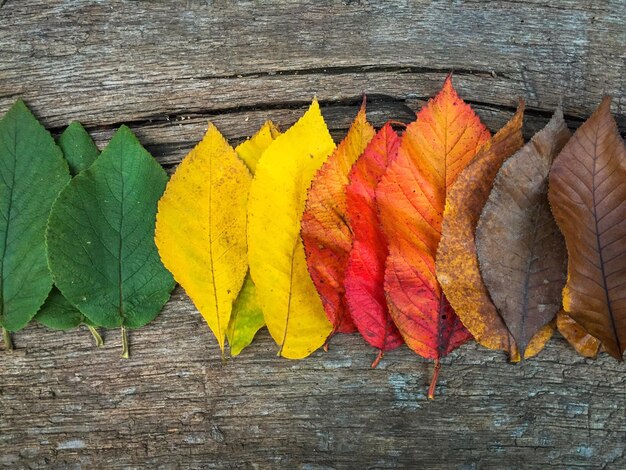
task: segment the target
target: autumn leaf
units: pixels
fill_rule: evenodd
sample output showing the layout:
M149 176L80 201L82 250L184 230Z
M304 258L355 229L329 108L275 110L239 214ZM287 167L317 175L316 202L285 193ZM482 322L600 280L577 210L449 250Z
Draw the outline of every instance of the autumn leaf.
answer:
M242 287L233 305L227 334L231 355L236 356L251 343L259 329L265 325L263 314L256 297L256 287L248 271ZM278 129L271 121L267 121L255 135L235 148L236 153L246 164L253 174L256 168L256 164L265 150L280 133Z
M74 177L60 193L51 210L46 234L48 261L55 283L65 298L95 324L108 328L122 327L123 357L128 357L127 329L140 327L154 319L167 301L175 282L160 261L154 241L154 231L157 202L165 187L167 177L163 169L142 146L129 128L123 125L113 136L105 149L91 166Z
M270 334L279 346L279 355L293 359L306 357L323 344L332 330L332 326L326 317L323 306L307 269L304 248L300 235L301 219L305 205L307 191L315 174L333 150L335 146L321 114L318 103L315 99L309 109L299 121L283 134L277 137L265 151L258 163L250 191L248 210L248 255L251 275L257 289L257 298Z
M380 225L376 201L376 188L389 163L396 157L400 139L388 122L372 139L349 173L349 183L346 189L346 213L353 236L353 242L349 254L345 274L345 295L351 318L365 340L381 351L371 367L375 367L385 352L397 348L404 342L389 313L384 291L385 261L388 255L387 243Z
M272 121L266 121L260 129L254 136L238 145L235 149L236 153L244 162L252 174L255 174L256 166L262 154L265 150L280 134L279 130Z
M448 76L440 93L419 112L416 121L408 126L402 139L396 159L389 165L377 188L376 195L380 211L382 225L389 243L389 255L386 262L385 287L390 313L408 346L419 355L436 361L435 373L429 394L432 398L437 378L439 359L470 339L470 334L463 326L448 303L435 276L435 256L440 237L443 212L447 191L459 174L489 137L488 131L470 107L457 94Z
M223 355L226 334L231 316L232 306L243 283L247 270L246 225L246 214L251 175L245 165L214 125L209 123L208 130L202 140L183 160L170 180L165 191L158 204L155 238L159 253L166 268L173 274L175 279L185 290L217 339Z
M590 358L596 358L600 350L601 346L600 341L589 334L579 324L563 311L562 310L557 314L556 321L557 329L561 334L578 353L582 356Z
M52 203L70 178L68 168L61 151L50 134L38 121L21 100L15 103L0 121L0 219L0 324L2 328L6 349L13 349L9 332L20 330L33 318L51 290L52 280L46 259L45 230Z
M301 233L304 245L309 273L321 298L328 319L333 324L334 332L350 333L357 330L348 313L345 299L344 278L348 254L352 245L352 235L346 219L346 199L345 190L348 183L348 174L352 166L375 134L375 130L366 120L365 101L361 107L345 138L339 145L317 173L310 188L302 221L302 229Z
M601 341L606 351L621 362L626 346L626 236L626 149L610 111L611 98L606 97L595 112L575 133L554 162L549 179L549 200L558 225L565 238L568 255L568 269L567 282L563 291L563 306L566 313L591 335Z
M456 182L449 191L445 209L441 241L437 254L437 275L444 292L460 319L480 344L491 349L500 349L508 352L512 361L520 360L516 344L503 320L493 303L481 276L475 244L475 233L478 220L490 193L496 175L503 162L523 145L522 129L524 104L521 102L514 116L485 146L472 162L459 176ZM525 357L529 357L539 351L552 334L552 327L545 327L527 348Z
M565 282L567 255L564 241L550 210L547 195L548 174L553 160L571 136L559 107L545 128L540 131L525 146L504 162L496 177L476 229L476 246L481 274L493 302L517 345L520 355L524 355L530 341L540 330L550 323L561 308L562 298L561 292Z

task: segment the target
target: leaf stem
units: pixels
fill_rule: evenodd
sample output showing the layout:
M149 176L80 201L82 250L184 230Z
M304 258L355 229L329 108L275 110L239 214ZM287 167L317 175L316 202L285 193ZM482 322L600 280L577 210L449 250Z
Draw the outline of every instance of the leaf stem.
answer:
M5 347L7 351L13 351L14 349L14 345L12 341L11 334L7 329L3 328L2 329L3 334L3 338L5 345Z
M96 345L96 347L102 347L104 343L102 338L98 331L94 327L90 325L86 325L89 330L91 333L95 341Z
M435 365L433 374L428 392L428 399L430 400L434 400L434 396L436 387L438 381L439 373L441 366L439 359L435 359Z
M125 326L121 326L122 346L122 353L121 357L125 359L129 359L129 353L128 336L127 331Z
M377 356L371 365L372 370L373 369L377 367L380 361L383 357L384 356L384 352L381 348Z
M337 331L338 327L337 325L333 325L333 329L332 330L327 337L323 346L323 350L326 352L330 351L329 350L329 343L330 341Z

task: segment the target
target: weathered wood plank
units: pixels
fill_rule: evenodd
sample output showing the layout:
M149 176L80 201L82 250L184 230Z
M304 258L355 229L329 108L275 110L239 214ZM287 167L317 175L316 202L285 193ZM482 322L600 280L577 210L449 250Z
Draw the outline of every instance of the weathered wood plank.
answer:
M57 333L34 326L14 335L18 351L4 356L1 383L0 460L6 467L55 465L91 468L137 466L173 468L178 464L205 468L282 466L287 468L360 467L392 468L400 466L480 468L544 467L554 462L566 467L590 466L620 468L624 462L626 382L623 366L605 355L596 361L580 358L560 339L554 340L538 358L516 365L508 364L502 354L468 344L444 360L437 400L429 403L424 397L433 366L404 348L387 354L376 371L369 368L375 352L356 336L337 337L328 353L320 351L305 361L286 361L275 356L276 347L266 332L239 357L222 364L216 343L185 296L178 289L162 315L152 324L132 334L132 359L119 360L120 342L116 331L107 331L105 348L95 350L88 331Z
M620 0L520 2L512 1L441 2L409 1L390 6L376 2L333 2L323 5L312 2L255 2L187 1L183 2L49 1L44 9L34 0L7 1L1 11L0 50L0 106L4 107L17 96L24 96L51 127L65 125L67 119L79 115L90 125L142 120L155 116L303 103L316 93L324 102L352 99L364 92L382 93L401 99L430 96L440 85L442 74L456 69L459 87L476 102L511 107L518 96L525 96L531 109L552 110L562 96L566 114L581 118L591 113L605 92L617 97L613 110L623 115L626 34Z
M596 362L578 357L561 338L554 339L540 356L518 365L508 364L503 355L470 343L445 359L436 401L430 404L424 396L433 366L404 348L388 354L376 371L368 368L375 353L356 336L338 336L327 353L320 351L302 362L280 359L267 332L239 357L221 364L217 345L191 303L178 288L158 320L131 335L132 358L119 360L119 336L107 331L105 348L96 351L86 330L58 334L33 325L15 335L16 352L0 352L0 462L6 468L397 468L501 468L590 467L623 468L626 464L626 376L624 366L603 354ZM200 138L210 118L234 144L251 134L269 117L285 128L296 120L314 94L318 96L334 136L340 139L355 113L362 93L367 91L369 117L379 127L387 118L410 121L421 102L436 91L448 71L455 70L455 83L494 131L511 115L519 95L528 102L527 135L542 126L561 97L571 126L575 127L593 110L605 92L616 96L612 107L625 134L626 37L622 0L443 1L365 2L296 2L189 0L183 2L149 1L23 0L0 2L0 112L4 112L18 96L24 97L44 123L58 132L72 119L82 120L102 146L121 122L129 123L149 150L170 170Z

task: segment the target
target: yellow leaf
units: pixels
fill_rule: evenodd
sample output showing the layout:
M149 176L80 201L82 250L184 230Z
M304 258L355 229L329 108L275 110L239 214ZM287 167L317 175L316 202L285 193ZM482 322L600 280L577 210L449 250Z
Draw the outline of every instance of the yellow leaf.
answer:
M155 241L164 265L185 290L215 335L222 351L233 304L242 285L247 269L246 242L246 211L251 175L243 162L213 124L209 123L208 129L202 141L185 157L170 180L158 206Z
M277 127L272 122L268 120L253 137L248 139L236 147L235 151L239 157L243 160L253 174L255 173L257 163L265 149L273 142L280 133Z
M263 311L265 320L271 335L279 346L279 355L294 359L306 357L323 344L332 330L307 269L304 250L300 235L301 221L308 189L316 172L335 148L334 144L321 114L318 103L315 99L309 109L300 120L271 144L263 154L256 168L256 173L250 189L248 212L248 239L250 272L257 289L257 299Z
M245 279L244 283L232 308L232 312L227 334L231 355L236 356L251 343L259 329L265 325L263 314L256 298L256 288L248 272ZM253 174L257 163L264 151L280 133L276 127L271 121L267 121L254 136L237 146L235 150L237 154L248 166Z

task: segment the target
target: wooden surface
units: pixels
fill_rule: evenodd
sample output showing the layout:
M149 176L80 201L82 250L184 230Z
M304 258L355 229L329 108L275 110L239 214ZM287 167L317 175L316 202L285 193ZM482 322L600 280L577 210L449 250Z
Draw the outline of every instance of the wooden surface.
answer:
M445 358L435 402L424 399L433 366L404 348L388 354L375 371L368 368L375 354L358 336L337 337L327 354L320 350L304 361L289 361L275 357L276 347L265 331L240 357L221 363L216 342L183 292L178 288L159 318L131 336L132 359L120 360L118 332L106 332L106 347L96 351L86 330L59 333L33 325L14 335L16 352L0 352L0 465L6 468L466 468L626 468L626 368L604 354L596 362L578 357L561 338L555 338L539 357L514 366L503 355L470 343ZM102 146L119 124L127 122L164 166L171 170L202 136L209 118L236 144L271 117L284 129L300 116L313 95L318 95L333 136L341 138L366 91L370 121L379 127L387 118L408 121L424 99L435 92L451 69L459 92L473 104L493 131L511 115L518 95L527 99L527 136L544 124L560 98L571 127L575 127L596 108L604 92L614 95L613 108L622 133L626 134L626 32L623 0L399 1L292 2L166 1L0 0L0 112L4 112L20 96L55 133L73 119L82 120Z

